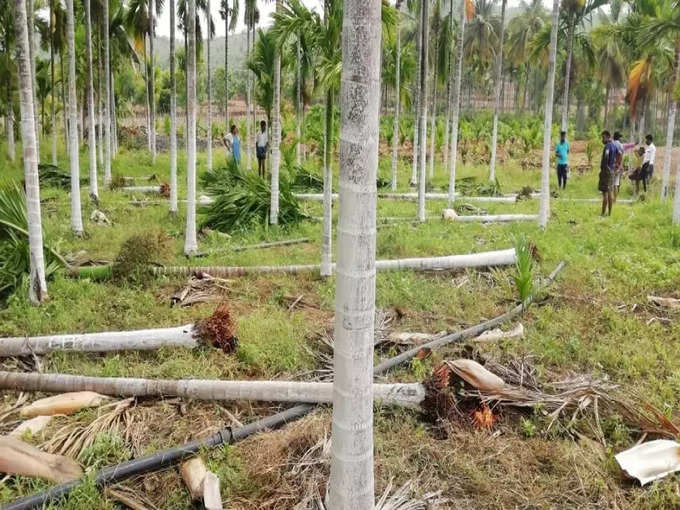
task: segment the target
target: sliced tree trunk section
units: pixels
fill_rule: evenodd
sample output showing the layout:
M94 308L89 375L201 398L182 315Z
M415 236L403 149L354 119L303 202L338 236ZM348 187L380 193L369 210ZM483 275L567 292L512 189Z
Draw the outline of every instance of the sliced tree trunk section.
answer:
M414 270L419 271L439 271L463 268L510 265L514 264L516 260L516 254L514 249L503 250L477 253L471 254L424 258L413 258L390 260L376 260L376 270L383 271ZM196 267L186 266L164 267L155 267L149 268L154 275L165 275L188 276L197 272L202 272L217 277L232 277L253 274L269 274L274 273L299 274L320 271L320 265L258 266L210 266ZM335 270L336 263L331 268Z
M194 348L199 345L198 335L192 323L181 327L126 331L41 336L33 337L12 337L0 339L0 357L34 355L41 355L56 351L99 352L107 352L125 350L154 350L166 346L175 347Z
M189 399L226 401L251 400L273 402L321 403L331 403L333 399L333 383L286 381L236 381L191 379L181 380L173 380L130 378L112 378L57 374L0 372L0 388L8 390L37 391L51 393L90 391L110 396L129 397L180 397ZM420 403L425 396L423 385L415 383L402 384L373 384L374 399L384 404L391 405L412 406Z
M0 436L0 473L13 474L40 478L57 483L64 483L81 477L83 472L79 465L73 460L65 456L48 454L31 445L12 437Z

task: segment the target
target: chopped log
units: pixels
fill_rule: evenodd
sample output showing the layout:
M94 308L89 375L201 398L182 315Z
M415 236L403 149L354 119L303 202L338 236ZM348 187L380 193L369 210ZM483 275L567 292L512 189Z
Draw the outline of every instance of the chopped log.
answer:
M90 391L85 391L77 390L71 392L40 399L22 408L19 414L24 417L45 416L50 416L60 414L70 415L75 413L84 408L97 407L110 399L106 396ZM38 374L25 374L28 375L40 375ZM60 390L60 392L70 390Z
M37 416L33 418L23 422L10 432L9 436L16 437L22 437L27 430L31 435L35 435L42 431L48 424L52 418L51 414L46 416Z
M206 510L222 510L223 508L220 490L220 482L218 477L208 470L203 481L203 501Z
M396 271L408 269L418 271L440 271L465 268L511 265L516 263L516 254L514 249L502 250L476 253L470 254L423 258L414 258L376 261L376 271ZM298 274L320 271L320 265L288 265L284 266L195 266L155 267L150 269L156 275L188 276L198 272L224 278L254 274L268 274L275 273ZM335 271L335 263L331 267Z
M49 454L41 451L35 447L13 437L5 436L0 436L0 473L13 474L41 478L53 482L62 483L79 478L83 475L83 471L77 463L68 457Z
M293 239L270 242L267 242L256 244L240 246L235 246L230 249L236 252L243 251L261 249L266 249L275 247L295 245L296 244L302 244L311 242L309 238L301 238L297 239Z
M238 400L254 400L276 402L332 403L332 383L323 383L288 381L235 381L213 380L174 380L127 378L106 378L58 374L0 372L0 389L21 389L25 391L58 392L84 390L95 391L106 395L128 397L181 397L190 399L231 401ZM408 406L417 405L425 395L420 384L374 384L374 398L384 404Z
M194 457L182 463L180 467L180 473L184 482L188 489L192 500L200 500L203 496L203 483L207 473L207 469L203 461L200 457Z

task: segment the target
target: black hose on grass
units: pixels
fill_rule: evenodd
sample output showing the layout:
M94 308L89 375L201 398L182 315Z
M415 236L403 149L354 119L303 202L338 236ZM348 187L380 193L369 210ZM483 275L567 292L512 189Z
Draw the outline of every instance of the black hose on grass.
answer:
M315 404L302 404L235 429L228 427L205 439L194 441L147 456L104 468L95 475L94 479L97 486L105 486L141 474L156 471L175 464L191 456L204 449L237 442L261 431L277 428L303 417L316 408ZM374 367L374 375L381 375L398 365L413 358L423 348L435 349L476 336L519 315L532 301L531 297L524 303L495 318L458 332L441 337L404 352L380 363ZM53 500L67 496L71 491L85 483L85 479L80 478L48 489L31 496L24 497L2 507L2 510L29 510L43 506ZM544 287L550 286L565 264L562 260L545 281Z

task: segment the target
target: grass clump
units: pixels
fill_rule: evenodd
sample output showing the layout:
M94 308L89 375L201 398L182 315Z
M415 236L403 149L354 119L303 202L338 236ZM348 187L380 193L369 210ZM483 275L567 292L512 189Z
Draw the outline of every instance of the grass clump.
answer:
M253 172L248 172L232 161L226 166L204 174L201 179L204 189L215 197L215 201L210 205L203 208L204 218L201 226L224 232L231 232L237 230L244 230L257 224L268 224L270 211L271 189L269 183ZM279 185L279 225L289 225L300 221L306 217L302 212L298 201L293 194L290 182L285 178L281 178Z

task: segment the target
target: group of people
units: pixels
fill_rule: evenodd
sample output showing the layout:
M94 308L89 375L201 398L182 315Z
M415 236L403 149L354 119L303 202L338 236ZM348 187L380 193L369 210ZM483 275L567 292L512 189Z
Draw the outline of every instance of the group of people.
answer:
M267 124L264 120L260 122L260 131L257 135L255 148L258 162L258 173L260 177L265 178L266 174L266 159L269 148L269 143L267 129ZM227 150L227 153L231 155L236 164L240 166L241 160L241 140L239 134L238 126L232 124L229 133L223 136L223 142Z
M647 192L647 185L653 176L656 148L653 142L653 136L649 133L645 138L646 146L640 146L635 152L641 162L632 172L623 160L623 154L636 147L636 143L625 143L621 141L622 135L617 131L612 135L608 130L604 130L601 134L604 147L601 160L598 187L603 196L602 207L602 216L611 215L612 206L617 200L622 177L627 173L629 178L635 185L635 194L639 193L640 183L642 183L644 191ZM569 143L566 138L566 131L561 131L560 140L555 149L557 160L558 189L566 189L568 174L568 161L570 150Z

